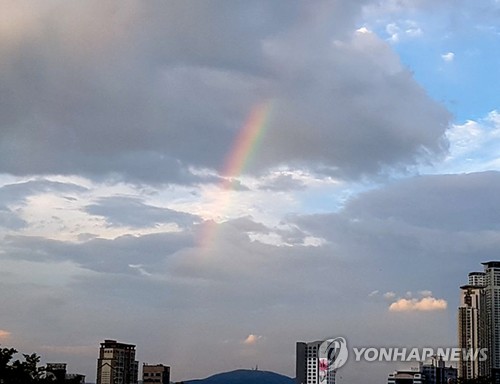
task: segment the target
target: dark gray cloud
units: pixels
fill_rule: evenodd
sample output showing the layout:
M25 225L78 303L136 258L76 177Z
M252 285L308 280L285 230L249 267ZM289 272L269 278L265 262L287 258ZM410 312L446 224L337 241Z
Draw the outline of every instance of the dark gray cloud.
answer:
M346 213L353 218L370 218L384 220L401 221L413 226L430 229L435 228L452 231L496 231L500 229L500 195L500 173L492 171L481 173L450 175L423 176L399 182L385 189L373 191L362 197L356 199L346 207Z
M94 238L82 243L74 243L48 239L41 237L14 235L6 236L4 240L4 257L11 259L24 260L36 262L56 262L71 261L83 267L97 272L135 274L140 274L140 271L130 266L139 265L144 265L146 269L154 270L166 258L180 250L194 245L193 235L189 232L182 232L178 233L162 233L139 236L125 235L112 240Z
M408 71L400 66L399 60L385 43L370 33L357 33L352 41L333 44L330 40L324 43L325 55L317 57L310 47L299 56L294 53L304 48L315 46L315 39L304 34L295 37L294 42L276 40L272 46L274 59L278 61L278 65L287 66L288 71L280 71L281 81L287 89L287 96L277 101L271 120L277 122L267 131L269 147L263 149L262 158L270 161L296 164L312 162L320 172L330 168L331 174L343 177L349 177L377 173L388 167L415 163L420 156L441 153L447 144L441 138L447 126L448 115L444 108L432 101L414 81ZM312 63L305 58L316 58ZM418 112L425 111L425 117Z
M0 67L0 93L4 96L0 113L0 171L18 175L43 174L82 174L93 178L112 177L126 181L192 183L201 178L191 173L190 167L221 169L237 135L255 104L273 99L268 129L253 162L246 172L260 172L283 163L329 170L339 176L350 177L376 173L387 167L414 163L419 156L443 151L441 139L449 118L445 109L433 102L400 65L387 46L374 36L361 36L351 39L363 1L341 2L320 2L307 6L300 2L257 2L229 1L203 4L187 1L141 3L131 1L118 8L114 2L85 2L73 7L63 2L10 5L5 12L19 18L12 34L4 36Z
M300 228L329 242L333 253L359 262L364 266L359 271L366 280L374 284L374 289L390 291L392 280L390 276L399 276L407 274L412 277L405 281L408 290L418 291L422 285L433 291L443 292L455 302L457 287L469 271L480 268L480 262L498 258L497 249L500 244L498 236L499 229L497 208L499 203L500 172L486 172L473 174L423 176L395 183L386 187L359 195L346 204L345 208L338 213L303 216L293 220Z
M195 223L201 221L200 217L166 208L152 206L144 203L141 199L137 198L116 196L112 197L101 198L94 204L89 205L84 208L86 212L93 215L103 216L111 226L127 226L137 228L153 227L159 224L166 223L174 223L181 227L190 227Z

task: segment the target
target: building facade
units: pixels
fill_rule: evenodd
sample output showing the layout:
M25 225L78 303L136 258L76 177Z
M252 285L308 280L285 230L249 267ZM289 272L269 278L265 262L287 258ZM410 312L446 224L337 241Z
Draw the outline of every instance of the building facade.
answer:
M135 359L135 345L121 343L114 340L106 340L100 345L99 356L97 363L97 384L137 384L138 380L138 363Z
M487 336L489 341L488 348L491 373L491 376L496 383L500 383L500 262L496 261L483 263L485 275L484 279L485 287L484 289L485 293L486 311L489 333Z
M320 378L320 362L319 349L323 341L316 341L312 342L296 342L296 384L319 384L323 383L330 384L335 384L335 370L327 371L325 378Z
M420 371L416 370L398 370L388 375L388 379L387 384L426 384L425 378Z
M484 272L470 272L468 278L468 284L461 287L460 305L458 309L458 343L463 352L459 364L459 377L466 379L472 379L480 377L491 377L495 383L500 383L500 261L491 261L483 263ZM480 359L480 350L487 350L487 359Z
M485 361L480 361L478 357L478 352L483 348L489 348L488 328L488 319L486 315L486 305L484 285L466 285L461 287L460 305L458 311L458 340L459 348L467 352L460 355L459 366L459 376L464 379L473 379L479 377L488 376L490 373L489 359Z
M444 362L441 356L438 357L434 356L430 364L420 364L420 371L425 378L425 384L444 384L455 383L458 376L457 369L451 366L446 367Z
M67 369L67 364L65 363L47 363L45 369L46 373L46 377L51 381L57 383L64 383L65 379L66 379Z
M437 358L433 357L432 362L425 364L421 363L418 368L414 368L407 370L398 370L388 375L388 384L443 384L456 383L457 375L457 369L453 367L446 367L444 362L441 357Z
M162 364L151 365L144 363L143 366L143 384L152 384L154 383L159 384L170 384L170 367Z
M85 384L85 376L80 374L67 373L67 363L47 363L45 367L45 371L46 377L51 383L56 384Z

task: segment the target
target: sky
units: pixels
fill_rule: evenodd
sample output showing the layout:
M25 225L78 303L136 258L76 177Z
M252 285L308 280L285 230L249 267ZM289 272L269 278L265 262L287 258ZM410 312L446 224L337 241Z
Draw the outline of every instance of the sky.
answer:
M137 345L138 361L171 365L173 381L200 378L222 371L255 367L295 376L295 343L341 336L352 346L455 346L459 286L466 283L467 272L481 270L481 262L500 259L500 2L496 0L333 0L89 1L0 1L0 345L40 354L43 362L68 362L69 371L84 374L94 382L99 343L108 338ZM349 363L341 369L339 382L382 382L399 364Z

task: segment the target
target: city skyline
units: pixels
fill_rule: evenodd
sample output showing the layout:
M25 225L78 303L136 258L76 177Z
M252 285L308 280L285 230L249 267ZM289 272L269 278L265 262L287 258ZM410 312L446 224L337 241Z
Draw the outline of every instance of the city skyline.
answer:
M40 354L47 362L62 361L94 382L97 344L106 339L123 340L137 345L137 360L172 365L172 381L205 377L216 372L256 366L293 377L295 370L295 342L342 336L353 346L455 346L457 315L463 278L482 262L499 259L500 239L500 6L499 0L326 0L96 1L0 1L0 345ZM341 368L349 382L384 381L396 365L362 363Z

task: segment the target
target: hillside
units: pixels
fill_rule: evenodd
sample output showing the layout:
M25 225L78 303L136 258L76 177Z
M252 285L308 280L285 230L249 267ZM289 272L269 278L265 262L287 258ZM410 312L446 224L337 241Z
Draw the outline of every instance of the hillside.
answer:
M294 384L294 379L289 377L272 372L255 370L237 370L233 371L227 372L217 374L204 379L184 381L185 384Z

